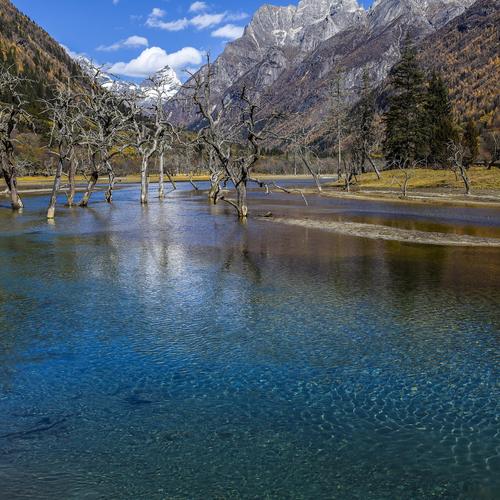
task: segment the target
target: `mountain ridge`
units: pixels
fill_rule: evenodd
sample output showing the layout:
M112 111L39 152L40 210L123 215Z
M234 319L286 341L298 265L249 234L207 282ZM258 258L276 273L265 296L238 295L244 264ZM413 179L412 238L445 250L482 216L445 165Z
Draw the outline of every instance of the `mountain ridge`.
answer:
M266 97L266 107L274 111L291 115L304 114L298 121L303 126L324 117L328 84L341 66L346 69L345 80L350 89L359 86L365 69L371 73L375 84L380 84L400 57L400 49L406 33L419 42L445 25L471 5L474 0L378 0L367 12L353 0L323 0L316 4L316 10L307 10L315 3L311 0L302 0L297 6L277 7L266 5L258 10L247 27L242 38L227 45L225 50L214 63L213 90L219 102L242 86L250 86L261 96ZM185 105L191 81L178 92L179 99L168 106L178 124L196 129L198 119L193 110ZM295 16L300 10L304 25L298 32ZM275 33L278 29L288 34L277 39ZM309 33L316 33L312 42ZM308 19L307 12L315 12Z

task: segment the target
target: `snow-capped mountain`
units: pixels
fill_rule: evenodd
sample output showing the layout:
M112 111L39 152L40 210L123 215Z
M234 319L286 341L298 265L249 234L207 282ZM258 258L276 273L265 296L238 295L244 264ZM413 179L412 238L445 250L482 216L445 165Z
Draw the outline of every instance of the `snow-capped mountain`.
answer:
M100 83L102 87L118 95L134 94L142 96L142 103L145 107L150 105L153 101L157 101L159 97L165 102L171 99L178 91L182 85L175 72L170 66L166 66L155 73L138 84L133 82L123 80L101 70L98 77ZM90 76L95 76L96 69L92 62L86 58L81 56L76 59L83 71Z
M165 102L171 99L178 91L182 85L173 69L168 66L166 66L138 84L122 80L114 77L106 73L102 73L101 78L103 87L110 91L119 95L123 95L129 93L135 93L143 97L142 102L144 106L149 106L152 102L156 102L159 98Z
M159 97L164 101L171 99L178 91L182 85L174 70L168 66L165 66L164 68L155 73L149 78L143 81L139 86L147 101L156 101Z

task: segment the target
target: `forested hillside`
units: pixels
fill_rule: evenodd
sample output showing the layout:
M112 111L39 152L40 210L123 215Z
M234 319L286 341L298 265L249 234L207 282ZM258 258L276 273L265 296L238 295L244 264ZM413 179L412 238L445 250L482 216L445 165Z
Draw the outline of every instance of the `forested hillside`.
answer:
M58 42L53 39L50 35L28 17L22 13L8 0L0 0L0 62L32 81L23 89L31 108L37 108L37 99L46 96L50 89L50 85L58 81L66 81L68 77L80 74L79 66L72 60Z
M422 45L420 60L425 68L438 70L443 74L450 89L450 93L457 115L471 117L490 128L498 128L500 124L498 109L500 104L500 45L499 40L500 10L498 0L479 0L466 11L426 39Z

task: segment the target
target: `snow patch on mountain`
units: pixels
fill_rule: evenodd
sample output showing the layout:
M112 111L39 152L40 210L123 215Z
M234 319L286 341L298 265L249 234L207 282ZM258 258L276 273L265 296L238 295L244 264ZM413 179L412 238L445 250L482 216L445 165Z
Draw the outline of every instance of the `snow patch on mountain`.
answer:
M98 70L99 71L98 80L103 88L118 95L122 95L133 94L141 96L141 103L146 107L160 98L162 101L166 102L176 95L182 85L175 72L170 66L166 66L153 74L148 78L138 84L133 82L122 80L104 71L97 68L90 59L80 54L74 54L68 50L63 46L70 56L77 61L84 72L93 78Z

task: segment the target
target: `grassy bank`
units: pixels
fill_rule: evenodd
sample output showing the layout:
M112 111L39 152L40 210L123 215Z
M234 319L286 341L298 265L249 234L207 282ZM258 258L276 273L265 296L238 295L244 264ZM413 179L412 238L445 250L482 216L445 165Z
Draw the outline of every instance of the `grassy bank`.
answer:
M26 188L30 188L38 186L45 187L51 187L54 178L45 176L31 176L29 177L18 177L18 184L21 189ZM124 183L140 183L140 174L133 174L135 175L119 176L115 179L117 184ZM173 179L177 182L189 182L189 176L185 175L176 175ZM193 181L206 181L210 179L207 175L195 175L191 177ZM87 182L87 180L84 176L78 175L76 179L77 184L83 184ZM158 175L150 175L149 180L153 183L159 180ZM100 177L100 182L104 183L107 182L107 177L104 175ZM63 178L63 185L68 179Z
M408 172L410 179L408 185L406 198L402 196L402 189L405 173L399 170L383 171L379 180L374 172L358 175L350 187L350 192L345 192L343 180L331 183L323 182L323 189L321 196L398 202L405 203L427 203L443 205L481 206L500 207L500 169L494 168L488 170L483 167L472 167L468 172L471 181L472 191L471 195L465 195L463 181L450 170L415 169ZM309 187L301 190L303 194L312 195L318 192L314 189Z
M463 181L450 170L416 169L408 171L410 178L408 186L408 190L431 189L459 191L463 189ZM353 190L360 189L397 189L402 184L405 174L399 170L383 171L379 180L375 173L368 173L357 176L357 182L352 185ZM484 167L471 167L468 172L471 183L472 190L498 190L500 196L500 169L496 168L488 170ZM343 186L343 182L338 182L330 185L338 187Z

